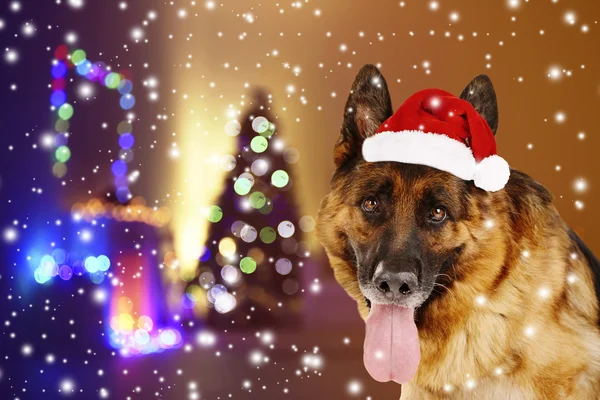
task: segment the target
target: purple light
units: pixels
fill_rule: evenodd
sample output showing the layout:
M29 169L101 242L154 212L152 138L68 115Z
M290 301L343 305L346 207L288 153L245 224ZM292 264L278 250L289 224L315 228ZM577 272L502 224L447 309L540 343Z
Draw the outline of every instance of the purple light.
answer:
M126 149L131 149L133 146L135 141L133 135L129 133L125 133L119 137L119 144L121 148Z
M64 134L60 133L59 133L55 135L54 141L55 145L57 148L61 146L63 146L67 144L67 138Z
M114 161L111 167L111 170L114 176L118 177L123 176L127 173L128 168L126 163L122 160L117 160L115 161Z
M120 187L126 187L129 185L129 181L127 177L125 176L121 176L119 177L115 177L114 181L115 187L119 188Z
M67 265L62 265L59 270L59 274L60 278L66 281L71 279L73 275L73 270Z
M129 188L122 186L123 187L118 187L116 191L116 196L119 202L123 203L129 200L131 195Z

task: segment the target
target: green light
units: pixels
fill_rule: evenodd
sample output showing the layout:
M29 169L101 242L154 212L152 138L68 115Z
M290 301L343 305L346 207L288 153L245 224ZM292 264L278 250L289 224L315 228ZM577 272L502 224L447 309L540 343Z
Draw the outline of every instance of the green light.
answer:
M270 138L275 132L275 126L274 124L269 122L268 125L268 126L264 131L259 133L262 137Z
M72 60L73 64L77 66L86 61L86 52L80 49L75 51L74 51L71 57L71 62Z
M265 215L270 214L273 209L273 202L269 199L267 198L266 204L261 208L257 211L262 214Z
M66 146L60 146L55 152L55 156L58 161L62 163L66 163L70 158L71 157L71 153L70 149Z
M266 201L266 196L261 192L256 192L252 193L249 197L250 204L252 208L256 209L260 209L261 208L265 205Z
M273 173L271 177L271 181L274 186L278 188L282 188L286 186L289 182L289 176L286 171L282 170L278 170Z
M118 73L112 72L105 77L105 85L110 89L116 89L118 86L120 82L120 76Z
M268 140L261 136L257 136L252 139L252 140L250 144L251 149L256 153L262 153L267 149L268 145Z
M59 117L63 120L68 120L72 117L74 112L73 108L70 104L66 103L59 107L58 113Z
M276 231L271 227L266 227L262 228L259 235L261 240L266 244L270 244L274 242L276 238Z
M222 218L223 216L223 212L221 208L219 206L213 205L208 208L207 217L210 222L215 223L219 222Z
M245 257L241 259L240 264L240 268L244 273L249 274L253 273L256 270L257 266L256 261L251 257Z
M248 194L250 191L252 186L252 182L249 180L245 178L240 178L235 181L234 185L234 189L237 194L242 196Z
M267 130L269 126L269 121L264 117L260 116L255 118L252 122L252 127L254 131L260 134L262 134L267 131Z

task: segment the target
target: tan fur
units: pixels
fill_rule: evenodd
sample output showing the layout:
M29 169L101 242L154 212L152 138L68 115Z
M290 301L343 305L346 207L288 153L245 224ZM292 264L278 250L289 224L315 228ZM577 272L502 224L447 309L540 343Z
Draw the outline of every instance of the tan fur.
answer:
M322 201L318 216L317 234L326 251L337 280L357 302L361 316L366 319L370 313L359 284L364 285L376 256L389 257L386 262L408 265L411 259L401 261L407 251L418 247L420 268L427 262L427 272L434 283L432 295L416 310L416 321L419 333L421 360L415 376L402 390L402 399L600 399L600 348L599 309L592 265L597 263L561 219L547 190L526 175L514 170L506 187L499 192L486 192L445 172L426 167L395 163L366 163L360 155L361 144L392 114L390 96L384 79L374 66L366 65L358 73L347 101L340 137L334 149L335 172L331 184L331 191ZM498 126L498 112L495 92L488 76L474 77L461 96L482 115L494 132ZM439 202L443 204L452 218L432 227L423 217L428 208ZM377 217L365 214L360 208L365 195L372 199L374 191L384 197ZM379 253L379 244L396 252Z
M509 188L501 192L468 196L471 219L461 222L455 229L432 242L430 246L447 246L451 243L464 243L466 247L457 266L457 278L447 292L428 305L419 332L422 362L413 381L403 387L403 398L421 399L461 398L484 399L588 399L597 398L600 391L600 334L598 328L598 306L593 286L593 278L584 257L573 245L568 235L568 229L552 205L542 206L534 191L527 193L528 178L517 177L509 182ZM374 240L378 235L361 222L358 209L351 204L352 195L339 184L323 201L318 220L318 235L326 249L337 280L358 303L361 316L366 319L368 311L357 281L356 270L348 256L344 236L350 236L356 241ZM413 185L408 192L398 192L398 202L410 202L408 195L418 197L419 185ZM514 209L507 194L520 193L522 207ZM503 281L497 287L493 286L508 261L511 267ZM419 180L424 188L436 184L436 174ZM511 213L519 213L517 224L510 222Z

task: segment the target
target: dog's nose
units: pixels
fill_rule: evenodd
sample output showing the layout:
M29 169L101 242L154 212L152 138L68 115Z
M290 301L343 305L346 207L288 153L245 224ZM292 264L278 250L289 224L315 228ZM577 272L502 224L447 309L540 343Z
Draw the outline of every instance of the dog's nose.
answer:
M407 296L414 292L418 286L417 276L411 272L403 272L397 273L389 271L377 271L373 278L373 283L380 291L388 296L393 296L397 294Z

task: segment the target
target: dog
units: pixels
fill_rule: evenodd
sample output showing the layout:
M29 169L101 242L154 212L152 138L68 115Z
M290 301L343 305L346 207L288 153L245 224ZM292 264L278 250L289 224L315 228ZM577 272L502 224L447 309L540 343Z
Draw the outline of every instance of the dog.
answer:
M382 334L369 331L370 311L377 304L393 304L412 311L408 317L417 329L420 360L413 377L401 387L402 399L600 399L600 337L599 320L600 264L590 250L559 216L548 190L524 173L511 169L508 181L501 190L487 191L450 173L429 166L398 162L367 162L361 152L362 146L393 113L390 97L385 79L376 67L366 64L357 75L347 101L340 134L333 151L335 171L331 180L331 190L321 202L317 220L317 237L325 249L337 281L357 301L360 314L367 322L367 336ZM495 91L489 77L480 74L470 82L459 97L469 103L485 121L495 136L498 125L498 110Z

